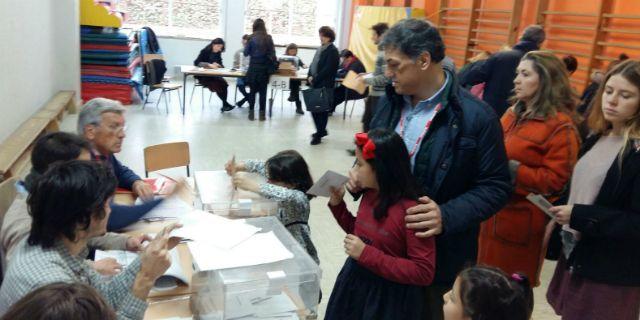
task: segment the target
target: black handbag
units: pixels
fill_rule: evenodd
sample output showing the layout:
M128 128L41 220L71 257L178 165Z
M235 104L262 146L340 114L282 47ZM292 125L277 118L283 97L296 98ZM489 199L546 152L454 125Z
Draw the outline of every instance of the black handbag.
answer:
M324 87L322 88L310 88L302 91L307 111L314 113L323 112L329 112L332 108L333 100L333 88L328 88Z

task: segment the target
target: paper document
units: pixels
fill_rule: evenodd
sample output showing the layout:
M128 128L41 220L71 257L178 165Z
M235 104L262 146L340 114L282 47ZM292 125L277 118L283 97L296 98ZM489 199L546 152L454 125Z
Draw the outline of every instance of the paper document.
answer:
M355 71L350 70L346 75L342 83L344 86L357 92L361 95L365 93L367 86L365 82L364 81L356 80L356 79L358 75Z
M529 193L526 198L551 218L554 220L555 216L549 209L554 206L547 199L542 196L538 194L537 194Z
M265 232L256 234L232 248L224 249L202 242L195 241L188 243L189 248L192 255L194 264L199 271L216 270L265 264L294 258L292 253L284 247L281 241L277 238L273 232Z
M228 201L231 201L233 194L233 187L231 177L223 170L216 171L195 171L195 181L202 203L205 204Z
M280 319L299 319L296 313L298 309L289 296L282 292L275 295L269 295L263 292L254 291L244 292L228 297L224 316L225 319L271 319L275 318Z
M330 170L329 170L306 192L309 194L318 196L329 197L331 196L330 189L331 187L335 188L339 188L348 182L349 178Z
M141 217L141 220L154 221L169 219L178 219L190 212L194 210L192 205L189 204L179 198L175 197L168 197L154 208ZM136 200L136 204L138 204L138 200Z
M171 236L179 237L191 240L200 243L209 247L215 247L221 249L229 249L247 240L261 229L238 220L227 219L214 214L201 211L195 210L183 216L180 220L183 226L172 231Z
M178 281L188 285L190 281L182 268L178 251L174 248L169 252L171 256L171 265L164 274L164 275L157 279L154 285L153 290L159 291L170 290L175 288L179 285ZM137 253L119 250L107 250L109 251L96 250L95 255L95 260L110 258L114 259L125 268L130 264L138 257Z

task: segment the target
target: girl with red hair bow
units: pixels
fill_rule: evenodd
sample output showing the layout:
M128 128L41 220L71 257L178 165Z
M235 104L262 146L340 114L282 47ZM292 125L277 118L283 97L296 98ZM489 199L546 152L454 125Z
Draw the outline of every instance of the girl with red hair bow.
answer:
M358 133L355 140L357 163L351 171L364 191L356 217L349 212L343 200L344 188L332 190L329 207L338 223L347 234L344 243L345 251L349 255L337 279L327 307L325 319L424 319L424 287L432 282L435 271L435 242L433 237L418 239L413 231L406 228L404 220L406 209L416 205L420 190L411 172L409 154L403 141L395 132L384 129L375 129L367 133Z

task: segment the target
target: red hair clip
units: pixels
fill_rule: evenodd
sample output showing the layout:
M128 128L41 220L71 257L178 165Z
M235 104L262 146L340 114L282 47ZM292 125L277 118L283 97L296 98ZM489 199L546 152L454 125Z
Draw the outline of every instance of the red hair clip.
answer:
M362 154L364 159L367 160L375 158L375 151L376 147L373 141L369 139L368 134L366 133L357 133L355 136L355 141L356 145L362 148Z

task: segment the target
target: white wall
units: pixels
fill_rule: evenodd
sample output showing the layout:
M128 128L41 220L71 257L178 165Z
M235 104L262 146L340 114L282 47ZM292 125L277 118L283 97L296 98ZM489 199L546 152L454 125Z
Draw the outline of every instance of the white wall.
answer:
M80 84L78 0L35 1L13 0L1 0L0 5L0 60L2 64L2 72L0 72L0 130L0 141L2 141L34 113L59 90L74 90L79 93Z

